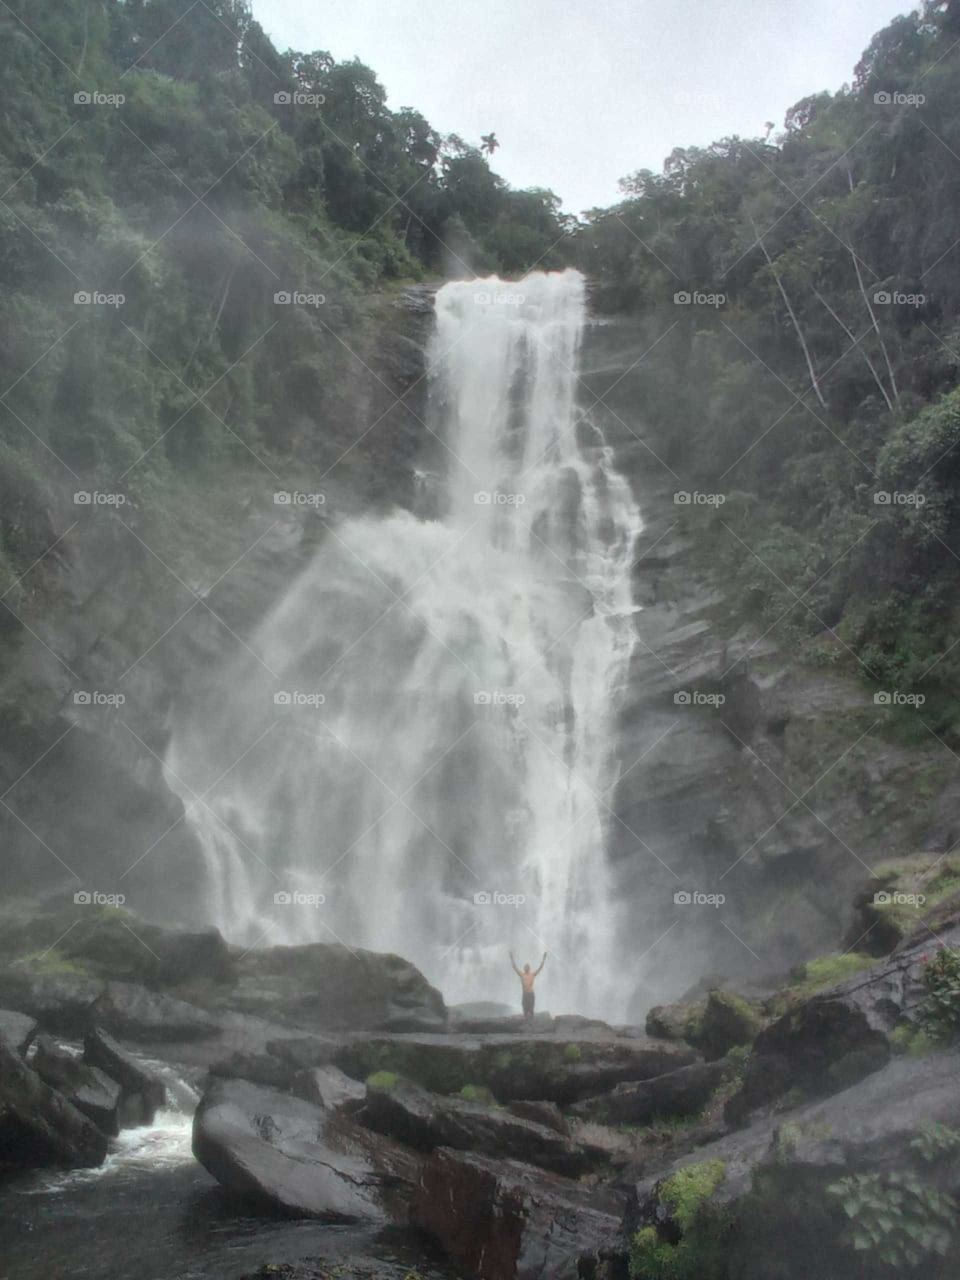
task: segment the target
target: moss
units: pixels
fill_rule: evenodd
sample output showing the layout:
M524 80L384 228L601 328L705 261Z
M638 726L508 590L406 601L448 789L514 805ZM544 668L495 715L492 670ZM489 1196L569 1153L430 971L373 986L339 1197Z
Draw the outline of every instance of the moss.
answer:
M496 1105L496 1098L490 1089L483 1085L471 1084L466 1084L459 1091L459 1096L465 1100L470 1102L481 1103L489 1105Z
M692 1226L695 1215L704 1201L708 1199L725 1178L726 1168L722 1160L715 1159L692 1164L684 1167L663 1183L660 1192L660 1201L672 1210L673 1217L682 1230L687 1230Z
M83 977L95 977L80 961L65 955L55 947L42 951L31 952L14 962L13 968L28 970L32 973L46 975L69 975Z
M892 1052L900 1056L923 1057L944 1047L942 1043L937 1041L921 1028L909 1022L901 1022L888 1036Z
M396 1073L382 1070L372 1073L366 1080L366 1087L371 1090L387 1092L394 1088L397 1084L400 1078Z
M569 1043L564 1046L562 1056L565 1063L577 1063L581 1061L582 1053L580 1046L574 1043Z
M808 995L843 982L878 963L877 958L860 952L852 951L840 954L831 954L811 960L802 965L798 971L799 980L792 988L793 992L800 995Z
M724 1237L728 1224L725 1212L710 1209L707 1203L727 1174L722 1160L709 1160L686 1166L661 1184L657 1198L681 1233L679 1243L662 1236L655 1226L644 1227L633 1235L629 1257L629 1274L632 1280L719 1280L725 1274Z

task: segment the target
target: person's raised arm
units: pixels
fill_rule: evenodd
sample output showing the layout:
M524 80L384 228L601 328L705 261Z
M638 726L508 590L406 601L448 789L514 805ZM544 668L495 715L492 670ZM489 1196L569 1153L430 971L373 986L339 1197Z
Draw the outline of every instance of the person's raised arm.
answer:
M511 965L515 973L519 976L521 976L521 972L518 967L513 954L510 950L509 955Z
M547 952L544 952L541 962L539 966L535 972L535 976L541 972L544 967L547 956Z

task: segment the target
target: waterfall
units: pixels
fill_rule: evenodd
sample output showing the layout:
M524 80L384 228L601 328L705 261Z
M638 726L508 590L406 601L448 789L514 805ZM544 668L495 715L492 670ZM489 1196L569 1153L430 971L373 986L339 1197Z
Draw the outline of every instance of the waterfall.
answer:
M636 630L629 572L641 517L597 422L578 406L578 351L586 316L584 279L570 270L511 283L490 279L446 284L437 295L431 366L431 413L441 425L447 463L440 519L422 520L405 511L333 523L315 557L248 641L250 650L222 676L215 694L179 715L166 761L168 780L187 805L208 862L208 914L229 938L250 945L321 940L396 952L415 962L451 1001L519 1000L507 950L535 966L544 950L550 954L538 987L538 1004L553 1011L622 1017L631 986L617 947L626 926L610 891L606 855L609 792L617 777L616 712ZM193 798L219 778L202 804Z

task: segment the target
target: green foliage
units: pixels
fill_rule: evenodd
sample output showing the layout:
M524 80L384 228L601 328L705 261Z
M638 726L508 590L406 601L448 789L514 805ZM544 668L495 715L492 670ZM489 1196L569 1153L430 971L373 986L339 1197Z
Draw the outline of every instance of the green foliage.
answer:
M916 1057L924 1057L942 1047L941 1042L935 1039L927 1032L910 1022L904 1021L895 1027L888 1036L893 1053L903 1056Z
M459 1091L459 1096L466 1101L480 1103L488 1105L496 1105L496 1100L491 1090L485 1086L473 1084L466 1084Z
M943 945L924 965L923 978L926 994L918 1012L918 1019L923 1029L934 1039L940 1041L954 1041L960 1033L960 954Z
M848 88L807 97L788 112L782 132L763 138L731 138L673 151L660 174L642 170L622 180L623 199L615 208L592 211L576 241L577 261L593 277L599 306L631 315L645 359L610 391L615 412L642 403L650 448L674 471L676 489L724 496L719 507L689 505L678 513L699 567L729 600L728 625L742 628L746 615L784 647L820 664L841 665L861 675L872 690L924 695L923 719L951 743L960 736L960 649L952 648L958 620L960 520L960 281L953 261L960 169L942 166L943 146L960 153L960 49L954 4L924 4L877 34ZM890 704L880 713L889 732L930 737L914 706ZM911 86L923 67L925 102L915 107L889 105L874 95ZM723 294L720 304L674 304L675 293Z
M387 1092L394 1088L400 1079L399 1075L393 1072L383 1070L372 1073L368 1076L365 1081L367 1088L373 1091Z
M662 1237L655 1226L644 1227L633 1236L629 1258L629 1274L632 1280L721 1280L725 1273L723 1240L727 1225L726 1215L710 1208L707 1202L725 1178L725 1166L722 1160L711 1160L685 1166L660 1186L658 1196L660 1203L682 1233L677 1243Z
M915 1173L907 1171L885 1174L855 1174L830 1184L827 1193L838 1198L850 1223L844 1238L859 1252L868 1251L890 1267L902 1269L915 1267L934 1256L945 1256L950 1248L956 1220L957 1205L951 1196L923 1183Z
M921 1131L911 1142L911 1147L919 1153L922 1159L928 1163L932 1163L956 1153L960 1147L960 1131L937 1122L929 1121L921 1125Z
M878 963L877 958L863 953L855 952L848 952L841 954L833 954L813 959L804 963L798 972L799 982L793 987L794 991L804 995L812 994L823 989L843 982Z
M575 1043L569 1043L564 1046L562 1057L565 1063L576 1063L580 1061L582 1056L582 1052L580 1046Z

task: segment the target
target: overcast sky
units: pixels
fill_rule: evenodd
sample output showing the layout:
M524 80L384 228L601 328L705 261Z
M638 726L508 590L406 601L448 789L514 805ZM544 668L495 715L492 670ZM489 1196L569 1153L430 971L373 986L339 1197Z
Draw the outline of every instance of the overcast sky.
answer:
M312 0L253 0L253 12L279 49L325 49L341 60L356 56L373 68L387 90L390 107L414 106L442 133L456 132L477 146L481 134L494 129L501 144L493 167L513 185L552 187L572 213L616 200L618 178L639 168L658 169L676 145L701 145L727 135L758 136L769 119L780 129L786 109L804 96L851 81L853 67L875 31L914 6L899 0L612 0Z

